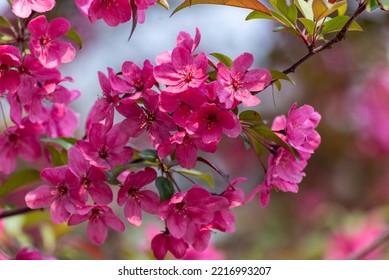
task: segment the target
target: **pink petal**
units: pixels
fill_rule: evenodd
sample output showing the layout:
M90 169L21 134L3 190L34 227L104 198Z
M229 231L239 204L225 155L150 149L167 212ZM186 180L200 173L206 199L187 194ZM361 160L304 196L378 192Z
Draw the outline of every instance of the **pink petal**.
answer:
M90 241L98 245L101 245L106 239L108 234L108 230L107 226L101 218L93 218L95 219L90 219L88 224L87 227L87 235Z
M47 30L46 32L48 36L50 36L51 39L54 39L63 36L67 34L70 28L70 22L67 20L63 18L54 18L48 25Z
M125 230L125 225L114 213L110 212L106 212L104 216L105 223L110 227L115 230L120 232L124 232Z
M55 224L60 224L66 222L70 215L70 214L65 207L65 202L61 199L56 199L52 204L50 208L50 213L52 220Z
M146 212L150 214L157 214L158 212L159 207L160 203L160 199L158 195L154 192L149 190L141 190L143 191L139 191L140 207Z
M95 203L100 204L106 205L112 202L113 198L113 193L110 187L106 183L102 182L94 182L89 186L88 191L92 199Z
M166 224L168 228L170 233L175 237L178 238L182 238L185 234L187 229L188 221L184 216L184 215L178 213L174 211L174 212L170 214L166 221Z
M157 235L152 239L151 243L151 247L155 257L156 257L156 259L160 260L164 258L168 250L168 236L166 236L166 235L162 233Z
M171 253L177 258L182 258L185 254L188 247L187 243L181 239L176 238L172 236L171 236L168 241L168 248Z
M254 60L254 58L252 54L248 53L243 53L243 54L237 57L233 62L231 66L231 73L232 77L237 78L241 78L252 64L253 64Z
M25 199L27 206L32 209L44 208L49 206L55 199L55 195L52 194L53 190L54 189L50 186L46 185L42 185L34 190L27 193Z
M74 215L71 215L68 221L68 226L72 226L77 225L87 220L88 220L89 216L86 214L82 215L76 214L72 214Z
M126 203L124 207L124 214L126 218L129 223L135 226L140 226L142 222L142 215L140 206L138 202L131 198L129 198Z

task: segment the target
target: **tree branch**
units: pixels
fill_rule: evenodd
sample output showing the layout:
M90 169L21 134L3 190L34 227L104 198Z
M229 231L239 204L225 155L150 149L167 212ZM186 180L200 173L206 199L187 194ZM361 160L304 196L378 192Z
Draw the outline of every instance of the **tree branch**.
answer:
M325 44L321 46L311 49L309 49L309 52L292 65L281 72L285 74L294 73L297 68L307 60L314 56L315 55L327 49L331 49L333 45L345 39L346 35L347 32L351 25L356 19L359 15L365 11L367 3L365 2L364 2L359 4L357 9L354 13L349 19L342 29L337 33L335 37Z
M27 213L34 211L39 210L43 211L44 209L43 208L37 209L33 209L26 207L24 208L16 209L12 210L4 211L0 213L0 220L5 218L19 215Z
M368 245L360 250L351 254L346 258L349 260L356 260L361 259L373 251L381 246L385 243L389 241L389 227L387 227L377 238Z

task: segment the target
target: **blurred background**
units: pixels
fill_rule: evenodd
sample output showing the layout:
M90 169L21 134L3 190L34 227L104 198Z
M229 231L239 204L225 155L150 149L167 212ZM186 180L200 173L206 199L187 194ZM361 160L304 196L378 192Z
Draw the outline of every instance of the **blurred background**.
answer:
M270 88L260 93L262 103L256 108L266 120L272 121L275 116L286 113L293 103L312 105L323 117L318 129L322 139L322 144L310 160L298 194L272 192L269 207L262 209L256 197L251 203L233 210L236 216L236 232L231 234L215 233L212 238L212 245L201 258L250 259L341 259L370 243L389 225L389 15L377 10L373 14L365 13L358 21L365 31L348 33L345 40L303 64L291 77L297 85L284 84L281 91ZM112 29L100 21L92 25L78 10L72 1L58 1L57 8L49 16L64 16L70 20L73 27L82 37L83 45L74 61L61 67L62 75L75 77L75 82L66 86L82 91L82 95L74 104L73 109L80 113L78 137L82 135L87 113L101 92L96 71L106 72L106 66L120 72L123 61L134 61L140 66L146 58L153 62L157 53L173 49L178 31L186 31L194 36L196 26L200 29L202 36L198 51L223 53L233 58L244 52L254 53L255 66L282 71L306 53L305 45L291 34L271 32L275 25L265 20L244 21L250 10L210 5L196 6L185 9L170 17L171 12L155 5L146 11L146 22L138 27L129 42L128 38L131 28L130 21ZM162 229L162 223L153 217L147 217L140 229L128 225L125 233L110 232L108 240L100 247L92 245L87 239L84 225L70 228L63 225L53 225L46 212L35 212L30 214L0 221L0 248L10 253L17 247L31 246L39 249L46 255L66 259L139 259L152 258L149 246L152 235ZM233 178L244 176L249 180L241 185L246 194L262 181L264 172L252 151L246 149L240 140L224 139L217 153L211 157L218 167ZM389 257L388 245L383 245L367 258L384 259ZM11 15L5 3L0 3L0 15ZM10 203L19 204L16 194L5 199ZM216 184L225 187L223 180L214 174ZM172 0L171 9L180 3ZM352 13L352 4L348 13Z

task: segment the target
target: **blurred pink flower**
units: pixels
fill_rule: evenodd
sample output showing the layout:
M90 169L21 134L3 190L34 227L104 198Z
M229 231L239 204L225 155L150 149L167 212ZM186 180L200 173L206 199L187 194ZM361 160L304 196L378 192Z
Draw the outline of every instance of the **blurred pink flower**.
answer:
M16 68L20 66L22 60L21 55L19 49L13 46L7 45L0 45L0 97L6 92L14 93L18 89L20 85L20 74Z
M29 17L33 10L34 11L41 13L46 12L54 8L55 4L55 0L14 0L12 6L12 10L17 17L25 18Z
M370 244L383 232L384 226L380 223L376 221L368 221L364 223L350 228L341 229L335 232L331 237L325 253L325 259L345 259L352 254L357 252ZM382 258L382 252L381 248L377 248L363 258L364 259L378 259Z
M15 257L15 260L53 260L56 258L52 257L44 257L39 250L30 248L24 248L18 252Z

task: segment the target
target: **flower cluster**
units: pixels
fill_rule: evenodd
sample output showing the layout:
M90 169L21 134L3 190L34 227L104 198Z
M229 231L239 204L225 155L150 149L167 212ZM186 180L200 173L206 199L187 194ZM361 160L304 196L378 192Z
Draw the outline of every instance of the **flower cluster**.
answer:
M251 200L256 193L260 193L260 202L262 207L266 207L269 201L271 188L285 192L289 192L298 193L298 186L305 174L303 171L307 164L308 160L321 143L321 137L315 129L318 125L321 117L310 105L304 105L296 110L297 104L294 104L289 111L287 117L283 115L276 117L272 125L272 130L280 136L280 138L290 145L294 149L295 154L284 147L276 146L272 152L268 159L268 168L266 172L264 182L256 187L246 200Z
M0 165L0 171L9 174L14 170L19 155L26 161L36 161L42 154L42 149L39 137L43 136L52 138L61 137L71 137L78 125L78 116L67 106L81 94L76 90L69 90L61 84L66 81L72 81L71 77L62 77L58 69L61 64L72 61L75 56L76 51L72 44L58 39L69 31L71 25L65 18L57 18L48 22L45 16L41 15L28 22L27 29L22 31L28 33L25 37L30 37L29 44L29 52L23 51L26 46L22 43L19 48L13 45L0 45L0 96L5 97L10 106L10 117L15 125L7 127L0 137L0 160L6 164ZM32 8L38 10L37 6L39 1L33 1ZM19 1L14 1L14 10L17 9ZM19 41L16 33L14 40ZM23 8L29 7L26 3Z

